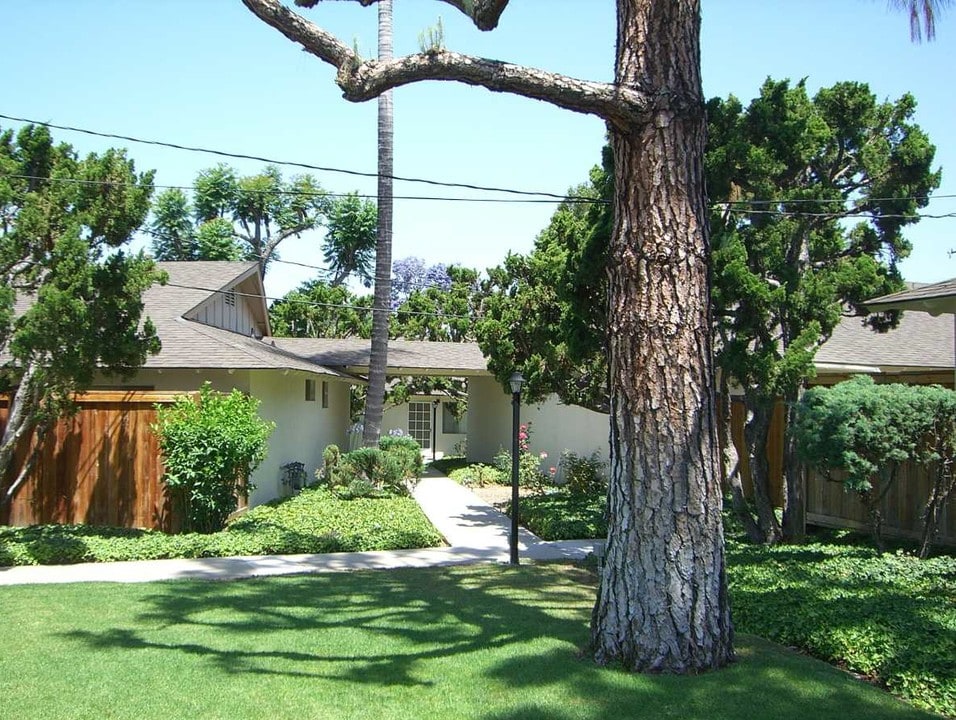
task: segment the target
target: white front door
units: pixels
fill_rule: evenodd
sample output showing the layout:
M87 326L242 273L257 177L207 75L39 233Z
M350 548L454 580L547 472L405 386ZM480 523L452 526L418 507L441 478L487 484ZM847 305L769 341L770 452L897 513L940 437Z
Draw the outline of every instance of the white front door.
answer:
M432 412L431 403L427 402L411 402L408 406L408 434L417 441L423 449L430 449L432 428L431 415Z

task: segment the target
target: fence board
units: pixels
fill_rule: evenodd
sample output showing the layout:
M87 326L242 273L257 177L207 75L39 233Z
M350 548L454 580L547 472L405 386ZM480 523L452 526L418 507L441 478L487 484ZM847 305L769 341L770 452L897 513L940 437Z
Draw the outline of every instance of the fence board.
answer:
M907 463L901 467L896 482L881 502L881 508L884 518L883 533L889 537L921 538L922 518L925 502L929 495L932 483L930 469ZM857 494L845 492L839 475L834 472L832 481L818 472L807 472L807 519L810 523L828 527L869 530L869 518L864 504ZM782 505L783 477L783 443L785 428L784 404L780 401L775 409L767 449L771 467L772 494L778 507ZM741 457L740 470L745 492L749 495L752 491L750 468L744 451L743 428L747 415L742 401L733 399L731 411L731 435ZM956 496L952 496L942 514L937 543L956 546Z
M149 428L156 419L155 403L172 403L176 394L141 391L98 391L77 396L78 414L58 422L43 441L37 463L12 501L0 508L0 523L14 525L57 523L81 523L171 530L177 524L170 510L161 479L163 470L158 440ZM17 453L14 468L2 484L5 488L17 476L32 447L24 443ZM0 397L0 430L6 425L8 400Z

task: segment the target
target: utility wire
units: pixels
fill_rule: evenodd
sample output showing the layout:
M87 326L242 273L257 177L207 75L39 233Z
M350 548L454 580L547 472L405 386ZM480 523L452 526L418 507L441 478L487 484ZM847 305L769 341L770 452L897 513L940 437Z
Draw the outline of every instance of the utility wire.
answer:
M132 136L105 132L8 115L0 113L0 118L16 122L39 125L55 129L112 139L118 139L130 142L237 159L251 160L274 165L296 167L309 170L341 174L369 178L379 178L378 173L323 166L295 161L284 161L253 155L206 148L156 140L139 138ZM422 178L390 175L391 180L438 186L529 196L536 196L563 199L564 195L547 192L529 191L507 188L440 181Z
M403 200L513 204L610 204L603 199L570 196L552 199L532 198L478 198L447 196L410 195L397 195L394 199ZM362 199L377 200L378 195L353 192L336 192L321 190L310 191L286 189L243 189L242 192L248 194L267 194L297 197L332 198L358 197ZM57 183L61 183L96 186L105 185L122 187L127 184L114 181L49 177L21 174L4 174L0 177L5 178ZM198 187L187 185L174 185L152 184L155 189L172 189L196 191Z
M768 200L755 199L732 201L715 201L710 204L710 209L753 214L767 214L787 216L824 217L847 217L876 215L874 210L863 208L828 213L793 210L770 210L748 209L749 205L834 204L848 202L840 199L818 199ZM400 200L517 204L567 204L610 205L607 200L577 196L566 196L554 199L541 199L475 198L448 196L429 196L405 195L394 197ZM335 192L323 190L310 191L283 189L270 190L242 190L246 194L269 194L299 197L322 197L337 198L356 197L375 201L378 195L353 192ZM121 186L125 184L112 181L5 173L0 173L0 178L20 179L45 182L89 185ZM913 201L956 198L956 193L943 195L867 198L867 203ZM882 218L921 218L938 219L956 217L956 212L943 214L915 213L911 215L899 214L890 215L880 214ZM153 184L155 189L174 189L196 191L198 187L191 185L169 185Z

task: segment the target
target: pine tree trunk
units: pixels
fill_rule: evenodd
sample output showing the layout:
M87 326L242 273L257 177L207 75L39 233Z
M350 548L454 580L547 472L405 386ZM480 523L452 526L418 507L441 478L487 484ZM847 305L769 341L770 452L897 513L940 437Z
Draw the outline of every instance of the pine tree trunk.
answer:
M611 398L609 532L600 587L592 618L591 645L597 663L620 663L630 670L687 673L720 667L733 659L732 630L725 577L716 406L709 307L708 242L703 177L705 126L699 68L699 0L619 0L617 81L671 97L675 108L658 111L652 122L610 127L615 164L615 222L609 262L609 337Z
M369 374L363 434L363 445L376 446L379 441L384 410L391 287L393 191L392 186L393 164L393 120L392 91L387 91L378 97L378 218L371 346ZM379 60L392 60L392 0L381 0L378 7L379 15Z
M770 482L771 469L767 452L767 447L774 410L775 401L750 392L745 399L749 416L745 428L745 443L750 453L750 476L753 489L753 497L760 534L760 541L769 544L776 544L782 538L782 532L774 510Z
M797 453L796 438L789 430L796 422L797 406L804 392L801 388L794 398L788 399L786 415L786 433L784 441L784 468L785 496L782 533L784 542L795 543L802 542L806 536L806 480L805 471Z
M39 398L34 381L38 368L31 362L25 369L15 393L11 394L7 421L0 442L0 488L4 484L12 468L16 452L22 440L33 431L36 422L35 417ZM14 479L9 487L5 487L0 495L0 505L7 503L13 498L23 479L22 475Z

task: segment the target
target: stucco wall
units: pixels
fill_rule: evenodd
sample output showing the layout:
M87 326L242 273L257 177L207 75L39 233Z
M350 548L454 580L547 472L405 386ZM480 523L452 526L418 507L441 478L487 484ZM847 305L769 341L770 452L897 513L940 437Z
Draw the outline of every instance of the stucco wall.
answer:
M295 461L304 463L308 482L313 480L315 471L322 464L322 452L329 443L344 447L349 418L349 383L328 379L328 408L322 408L322 379L314 375L316 390L314 402L305 400L305 385L306 375L293 373L286 375L272 371L252 371L250 393L261 400L260 416L276 423L276 429L271 438L268 456L252 478L257 488L248 501L251 507L286 493L280 482L280 465Z
M323 448L333 443L345 448L349 418L349 383L333 379L328 379L329 408L322 408L322 377L293 371L286 374L272 370L238 370L232 373L224 370L156 370L147 368L139 371L134 378L124 381L111 381L103 377L96 387L129 388L147 388L168 392L197 390L208 380L214 389L224 392L238 389L260 399L259 416L276 423L276 429L270 438L268 455L251 478L257 488L248 499L250 508L284 494L280 479L280 466L291 461L304 462L308 481L312 482L315 470L321 465ZM305 382L307 378L315 380L315 401L305 401Z
M521 424L531 423L530 450L535 453L546 452L549 456L540 463L543 470L557 465L562 451L569 450L581 455L589 455L597 450L604 461L608 459L609 420L607 416L578 407L560 404L555 396L542 403L522 406L520 416ZM512 445L512 414L511 395L506 393L493 377L477 377L469 379L469 419L468 460L478 462L490 462L500 449L510 450Z

